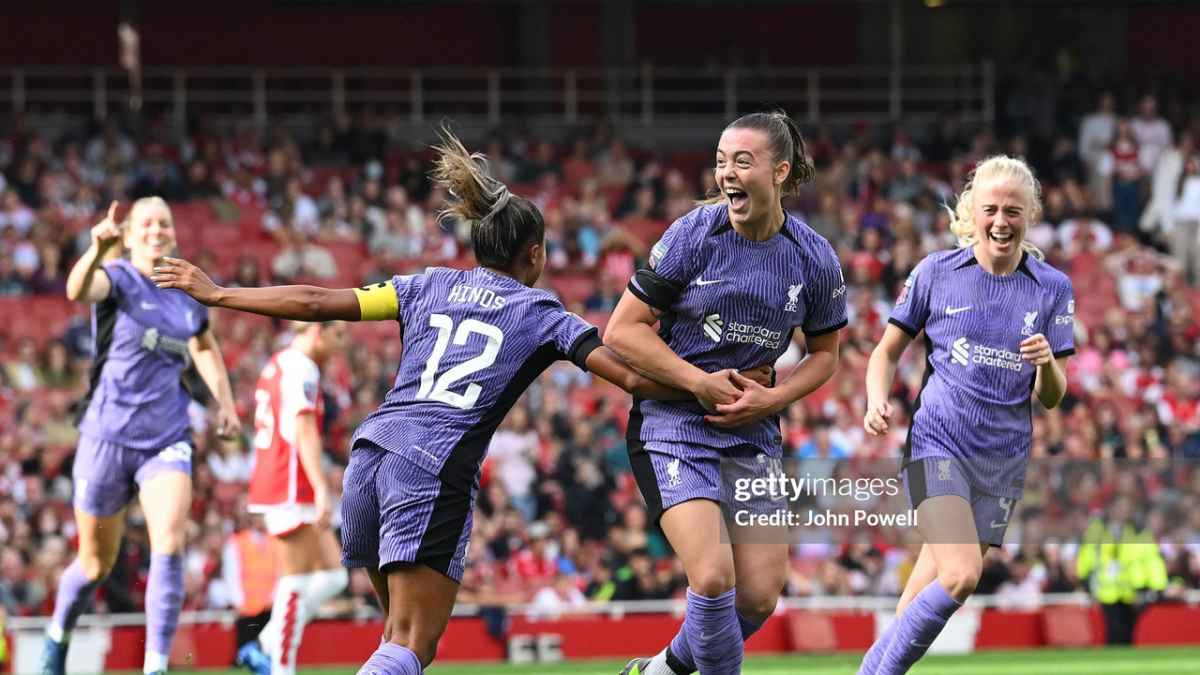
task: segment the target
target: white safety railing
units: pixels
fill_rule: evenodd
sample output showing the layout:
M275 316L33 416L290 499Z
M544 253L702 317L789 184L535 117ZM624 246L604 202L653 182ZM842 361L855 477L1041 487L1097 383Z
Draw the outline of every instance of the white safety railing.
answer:
M633 69L391 68L147 68L142 72L141 107L156 114L167 113L179 129L193 116L204 116L221 123L250 118L263 127L318 115L344 115L368 107L414 126L448 116L469 125L495 125L514 119L572 126L583 119L606 118L622 125L667 126L683 121L725 120L768 106L782 107L804 122L875 121L929 118L951 109L967 121L991 122L994 117L994 70L990 62L952 66L764 68L667 68L648 65ZM127 72L114 68L74 67L22 67L0 70L0 109L68 117L101 119L127 108L132 94Z

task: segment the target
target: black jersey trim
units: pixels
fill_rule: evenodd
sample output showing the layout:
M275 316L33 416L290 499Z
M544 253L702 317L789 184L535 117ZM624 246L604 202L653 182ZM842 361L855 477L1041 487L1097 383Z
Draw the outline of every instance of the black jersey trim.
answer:
M824 328L812 331L804 330L805 337L816 337L840 330L848 325L848 320L844 319L842 321L834 325Z
M1057 359L1073 355L1076 353L1076 349L1073 347L1053 353L1053 358Z
M491 407L487 408L476 423L466 431L451 451L439 475L448 483L460 489L466 489L473 485L481 462L494 432L514 404L533 381L554 362L563 357L554 343L546 343L533 352L520 367Z
M471 492L463 490L441 478L439 491L416 552L413 557L413 562L425 565L458 582L450 573L468 517L473 507Z
M89 385L86 395L76 405L76 426L80 423L99 384L100 378L111 348L115 327L119 312L119 303L114 296L114 291L110 290L109 297L94 305L94 323L93 346L94 354L89 373Z
M924 337L926 352L926 365L922 380L921 387L914 401L910 421L903 448L902 458L903 456L902 467L910 462L912 454L911 442L913 429L917 413L921 407L922 395L934 372L934 367L932 358L933 346L931 339L927 332Z
M918 460L907 465L904 470L907 481L909 496L912 506L915 510L928 496L924 460Z
M604 345L599 335L598 327L591 327L575 339L566 355L568 359L575 363L578 367L586 372L588 371L586 363L589 356L594 350Z
M645 447L644 443L639 440L628 442L628 453L633 474L636 482L646 504L647 517L649 521L658 526L664 511L661 493L649 453Z
M911 338L915 339L919 332L896 318L889 317L888 323L896 326L906 333Z
M494 432L515 403L536 377L562 356L553 343L548 343L535 350L522 364L491 407L487 408L476 423L467 430L451 450L438 476L442 484L433 512L436 517L425 530L418 548L417 561L443 573L449 570L453 557L457 551L457 542L462 533L471 510L472 495L477 486L479 469ZM454 536L454 547L446 544L448 536Z
M629 290L637 297L647 304L662 311L667 311L673 306L683 290L681 286L652 270L643 268L638 270L628 284Z

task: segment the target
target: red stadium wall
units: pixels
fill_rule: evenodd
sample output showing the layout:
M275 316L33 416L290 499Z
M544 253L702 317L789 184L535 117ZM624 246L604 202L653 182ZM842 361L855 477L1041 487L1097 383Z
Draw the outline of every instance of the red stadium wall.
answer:
M564 659L619 658L655 652L674 635L680 618L669 614L638 614L619 617L590 616L538 622L515 616L510 623L510 636L556 635ZM1069 608L1055 620L1052 611L980 610L978 626L972 637L974 649L1020 649L1047 646L1100 646L1103 642L1103 626L1098 608ZM873 613L795 611L772 617L746 645L750 653L865 651L875 638L875 618ZM362 662L377 647L382 626L377 622L321 621L308 626L297 661L309 665L330 665ZM222 624L202 624L180 628L171 660L199 668L229 666L234 650L233 628ZM1200 622L1200 607L1167 605L1148 608L1140 621L1135 638L1136 645L1177 645L1200 644L1200 635L1194 629ZM438 659L444 661L497 661L506 658L506 645L491 638L479 617L453 619L440 645ZM125 626L110 629L111 644L105 662L106 670L136 669L142 662L144 628ZM1050 622L1058 620L1072 622L1069 633L1086 639L1062 641L1051 638L1056 632ZM40 639L16 644L40 645Z

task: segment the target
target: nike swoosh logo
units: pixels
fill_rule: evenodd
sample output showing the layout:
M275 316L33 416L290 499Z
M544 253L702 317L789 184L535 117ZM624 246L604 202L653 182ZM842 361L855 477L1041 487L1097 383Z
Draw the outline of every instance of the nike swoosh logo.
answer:
M1006 522L1002 522L998 523L994 521L991 521L990 525L993 529L1005 527L1007 524Z
M695 282L695 285L699 286L703 286L721 282L721 279L713 279L707 280L698 278Z
M918 648L928 648L930 645L930 643L920 644L915 638L909 641L911 645Z
M945 311L947 315L952 315L969 310L973 307L970 306L966 306L962 307L947 307Z
M157 307L154 303L142 302L140 304L141 309L149 311L149 310L153 310Z

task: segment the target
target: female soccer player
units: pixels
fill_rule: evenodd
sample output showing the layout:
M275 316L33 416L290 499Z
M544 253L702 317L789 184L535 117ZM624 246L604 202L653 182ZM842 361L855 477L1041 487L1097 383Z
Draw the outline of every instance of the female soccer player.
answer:
M70 631L115 562L124 528L126 506L136 492L145 516L151 544L150 572L146 593L147 632L144 673L165 673L184 593L182 561L185 522L191 503L191 445L187 408L190 398L181 383L182 372L192 361L218 402L217 424L220 435L231 436L240 431L231 388L217 342L208 325L208 310L185 294L156 287L149 278L154 267L176 244L171 210L161 198L149 197L135 201L123 227L115 223L116 201L91 232L92 244L70 271L66 290L69 299L92 304L95 347L88 404L80 426L80 438L73 467L75 519L79 534L79 555L61 576L43 657L43 674L63 675ZM102 265L102 261L122 239L130 255Z
M725 127L716 150L715 180L721 195L676 221L652 250L648 269L638 270L610 319L605 340L637 371L659 382L694 393L699 403L634 400L628 435L632 464L650 513L657 519L685 568L689 584L685 619L679 633L657 657L632 659L623 672L633 675L701 672L710 675L740 672L744 642L774 609L788 573L787 534L738 542L723 534L721 459L742 457L772 472L783 450L777 414L824 383L837 368L839 329L846 325L845 287L838 258L828 242L782 209L781 199L812 179L814 172L796 123L781 112L748 114ZM788 380L771 389L735 376L733 383L711 379L704 371L774 362L786 349L795 326L803 330L809 355ZM733 510L752 506L723 500Z
M973 591L981 573L983 556L989 546L1000 546L1023 485L1031 439L1031 391L1047 409L1058 405L1066 391L1065 359L1073 353L1074 300L1070 279L1041 260L1041 252L1024 238L1030 224L1040 222L1040 185L1022 160L995 155L980 164L958 200L951 227L960 242L957 249L930 254L909 275L880 342L870 357L866 381L868 404L863 427L874 436L888 433L892 411L888 398L899 359L911 340L924 330L928 354L924 384L918 396L901 472L925 542L900 600L896 618L863 659L860 675L904 674L925 652L952 614Z
M383 643L359 672L363 674L416 675L433 660L438 641L447 624L462 577L482 459L495 428L534 378L556 360L567 359L642 397L690 398L690 394L656 384L631 370L601 344L596 329L565 309L552 294L532 287L545 267L544 218L534 205L485 173L483 155L470 154L448 130L438 151L435 179L457 199L446 213L470 222L473 248L480 267L465 271L435 267L366 288L333 290L307 286L233 289L216 287L200 270L181 260L165 260L153 278L163 288L180 288L205 304L306 321L343 320L399 320L406 345L395 384L380 408L365 419L354 435L343 491L343 564L367 568L387 615ZM739 374L726 369L707 376L736 392L729 379ZM753 376L769 381L769 373L760 369Z

